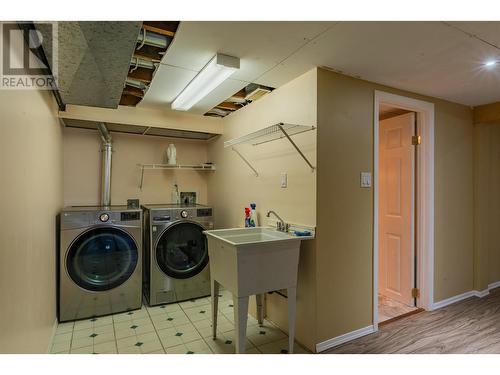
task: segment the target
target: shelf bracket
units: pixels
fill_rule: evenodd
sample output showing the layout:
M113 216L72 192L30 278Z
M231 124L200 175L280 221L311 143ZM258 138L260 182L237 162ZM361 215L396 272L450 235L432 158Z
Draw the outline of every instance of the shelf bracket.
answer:
M283 123L278 123L277 125L281 131L294 147L296 150L308 165L311 169L311 173L315 171L315 167L314 167L303 153L291 138L288 134L283 127Z
M139 185L140 191L142 191L144 178L144 167L141 166L141 174L140 187Z
M257 178L259 176L258 172L256 170L244 156L234 147L232 147L232 150L246 163L249 168L251 168Z

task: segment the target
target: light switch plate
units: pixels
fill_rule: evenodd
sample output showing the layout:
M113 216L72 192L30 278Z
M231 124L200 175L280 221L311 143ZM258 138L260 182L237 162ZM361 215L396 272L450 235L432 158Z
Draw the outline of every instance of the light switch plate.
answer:
M287 188L287 174L286 172L282 172L281 175L281 188Z
M360 186L363 188L368 188L372 186L372 176L371 172L361 172L360 182Z

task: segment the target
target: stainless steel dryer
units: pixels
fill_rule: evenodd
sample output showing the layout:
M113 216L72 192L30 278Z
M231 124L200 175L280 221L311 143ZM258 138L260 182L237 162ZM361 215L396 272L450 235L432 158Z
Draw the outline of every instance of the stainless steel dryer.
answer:
M203 231L209 229L213 229L213 215L212 208L199 205L178 205L165 204L161 205L144 205L144 283L143 288L146 299L150 305L155 305L175 302L210 295L210 279L207 241Z
M72 207L62 210L60 218L59 286L58 310L60 322L121 312L140 308L142 303L142 209L129 209L124 206L106 207Z

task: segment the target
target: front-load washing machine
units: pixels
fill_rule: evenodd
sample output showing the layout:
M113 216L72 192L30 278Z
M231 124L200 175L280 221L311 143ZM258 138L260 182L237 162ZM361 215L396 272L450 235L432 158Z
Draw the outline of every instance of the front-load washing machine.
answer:
M144 282L143 289L147 302L151 305L155 305L176 302L210 295L210 280L208 250L206 237L203 233L204 230L213 229L213 215L212 208L199 205L164 204L160 205L144 205Z
M125 206L113 206L111 207L70 207L63 210L60 216L60 238L58 292L58 315L61 322L111 314L141 308L142 300L142 209L129 209Z

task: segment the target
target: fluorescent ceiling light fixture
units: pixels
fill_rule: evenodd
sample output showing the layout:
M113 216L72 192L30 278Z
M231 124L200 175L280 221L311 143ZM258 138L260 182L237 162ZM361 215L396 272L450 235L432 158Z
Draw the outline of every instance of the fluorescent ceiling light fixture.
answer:
M234 73L240 66L240 62L239 58L221 54L216 54L182 91L171 104L171 108L175 110L187 111L188 110L211 92Z
M487 67L491 67L496 65L498 61L494 60L492 60L485 62L484 66L485 65Z

